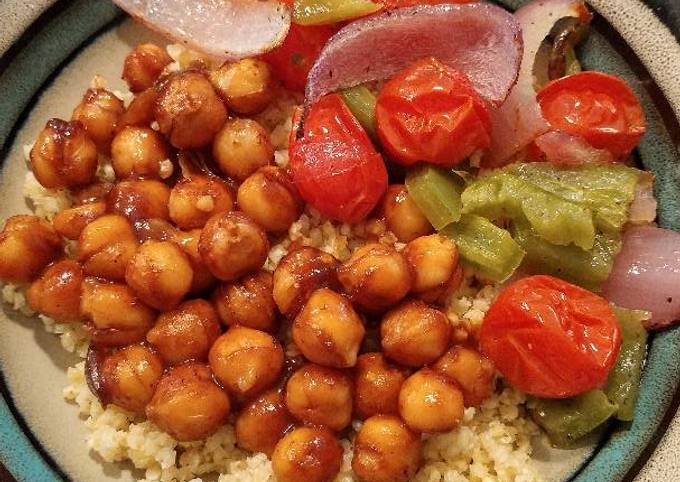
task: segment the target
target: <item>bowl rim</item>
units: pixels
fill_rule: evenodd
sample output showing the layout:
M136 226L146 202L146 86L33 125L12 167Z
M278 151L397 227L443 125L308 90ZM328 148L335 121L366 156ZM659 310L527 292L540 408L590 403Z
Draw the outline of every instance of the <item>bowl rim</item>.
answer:
M25 79L17 96L0 98L0 111L5 119L0 119L0 165L4 161L18 129L23 123L40 93L81 50L100 34L121 22L125 17L110 1L92 2L85 0L58 0L44 11L19 37L0 58L0 85L9 81L19 86L17 78ZM31 431L22 414L13 406L11 394L0 366L0 461L18 481L50 481L69 480L67 476ZM602 449L613 443L619 446L614 448L628 455L635 454L635 461L619 460L620 470L616 472L618 478L633 478L649 459L680 405L680 356L668 354L669 359L655 360L657 366L663 361L674 365L675 375L671 381L673 397L660 398L656 403L655 412L660 416L652 418L637 439L644 438L641 447L624 440L613 441L609 436L596 449L593 456L570 480L589 482L611 480L600 477L597 466L592 474L593 462L597 461ZM680 139L680 122L660 90L653 97L668 129ZM671 346L680 343L680 327L650 336L650 353L658 343ZM628 61L632 63L636 74L651 78L643 64L620 37L615 46L624 50ZM669 11L665 20L668 25L680 25L680 13ZM605 20L598 16L596 22L600 28L610 28L609 35L619 35ZM661 5L664 0L643 0L647 4ZM63 31L68 24L70 35L64 36ZM70 22L74 18L78 19L75 28ZM675 31L676 37L680 38L680 31ZM39 57L42 62L32 62Z

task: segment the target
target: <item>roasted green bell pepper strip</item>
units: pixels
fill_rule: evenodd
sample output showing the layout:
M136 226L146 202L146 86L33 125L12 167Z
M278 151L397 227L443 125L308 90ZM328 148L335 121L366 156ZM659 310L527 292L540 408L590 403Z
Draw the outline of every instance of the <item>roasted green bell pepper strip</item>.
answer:
M342 91L341 93L347 106L364 128L371 138L375 141L377 140L375 121L376 96L367 88L363 86L357 86Z
M480 216L467 214L462 216L459 222L451 224L441 231L443 233L456 241L462 260L475 269L478 274L495 282L502 282L508 279L521 263L524 256L524 252L507 231L495 225L487 219Z
M614 310L622 332L622 343L619 355L616 363L610 374L605 390L610 401L618 405L617 418L623 421L632 421L640 386L642 370L646 356L648 334L642 323L645 319L649 318L649 312L634 310L629 310L616 307Z
M382 9L382 4L368 0L295 0L293 8L293 23L301 25L318 25L331 24L375 13Z
M514 240L526 251L523 266L528 272L552 275L581 286L592 291L600 291L602 283L609 277L615 256L621 250L621 242L618 235L598 233L595 238L593 248L587 251L573 245L567 246L561 246L555 245L543 239L526 223L514 223L512 230Z
M488 176L481 177L469 184L462 195L463 213L481 215L493 220L508 219L516 221L528 221L536 233L550 243L564 246L574 244L586 250L593 248L595 233L592 212L589 208L570 201L542 189L531 182L509 173L501 171Z
M566 49L565 54L565 62L566 66L565 75L573 75L582 72L582 67L579 60L577 56L574 47Z
M532 417L538 425L544 429L553 445L559 448L571 448L582 438L595 430L615 414L618 408L616 404L611 403L604 392L600 390L593 390L569 399L534 399L529 403Z
M429 165L424 164L411 169L407 174L405 183L408 192L415 203L434 227L438 231L461 218L461 194L465 184L462 178L452 172Z

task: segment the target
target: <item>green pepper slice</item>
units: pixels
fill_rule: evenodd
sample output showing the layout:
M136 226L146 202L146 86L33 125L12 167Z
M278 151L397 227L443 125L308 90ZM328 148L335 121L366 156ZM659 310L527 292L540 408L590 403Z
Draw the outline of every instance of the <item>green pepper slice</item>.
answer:
M438 231L461 218L461 196L464 186L464 180L454 173L429 165L424 164L411 169L407 174L405 183L408 192L415 203L434 227Z
M350 110L361 124L372 139L376 142L377 138L375 123L375 118L376 96L367 88L363 86L356 86L342 91L341 94L345 102Z
M368 0L295 0L293 8L293 23L306 26L311 25L319 25L332 24L343 21L368 15L379 11L383 8L381 4Z

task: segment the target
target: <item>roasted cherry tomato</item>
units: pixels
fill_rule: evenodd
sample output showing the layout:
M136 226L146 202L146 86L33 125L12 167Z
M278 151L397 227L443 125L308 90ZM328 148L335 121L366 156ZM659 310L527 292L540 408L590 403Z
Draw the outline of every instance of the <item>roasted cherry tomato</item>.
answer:
M482 98L477 94L468 78L463 74L450 68L432 57L417 62L392 78L384 87L377 98L376 117L378 135L385 151L399 163L408 166L420 161L449 166L455 165L475 152L489 147L491 126L488 110Z
M537 98L544 116L552 128L582 137L595 148L608 150L617 160L625 159L637 145L645 132L645 119L640 103L631 88L620 78L597 72L587 71L556 80L546 85L538 94Z
M487 313L481 328L480 343L482 351L492 360L503 375L512 385L529 394L547 398L563 398L573 396L601 386L606 380L617 358L621 343L621 332L612 309L606 300L586 290L550 276L533 276L515 282L502 291Z
M366 217L379 201L387 188L387 173L382 157L376 150L367 134L339 95L331 94L321 98L311 107L305 119L302 138L297 138L299 127L294 128L291 135L290 162L294 182L305 201L330 218L349 223L355 223Z
M325 25L319 26L303 26L291 24L289 32L282 45L261 57L269 63L274 73L282 82L287 89L298 91L304 91L309 71L321 50L331 36L338 30L334 27Z

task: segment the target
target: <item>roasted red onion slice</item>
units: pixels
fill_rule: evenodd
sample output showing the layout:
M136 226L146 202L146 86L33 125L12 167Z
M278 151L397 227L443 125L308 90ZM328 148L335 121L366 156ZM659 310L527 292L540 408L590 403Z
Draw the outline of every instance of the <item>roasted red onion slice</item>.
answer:
M622 252L617 256L610 277L603 288L603 294L608 300L621 307L649 311L652 315L646 326L650 329L660 329L672 324L680 319L680 233L673 231L650 226L631 228L625 232Z
M648 172L644 172L636 188L635 197L629 209L629 222L633 224L650 224L656 219L657 211L657 202L654 195L653 186L654 176Z
M149 27L179 42L219 59L233 59L256 55L271 50L283 41L289 29L291 18L289 9L276 0L113 0L116 4Z
M542 134L548 132L549 126L543 117L537 101L533 83L533 68L537 53L542 43L558 20L568 17L582 18L589 15L582 0L534 0L515 12L515 17L523 30L524 51L519 76L507 99L500 108L492 111L492 143L486 163L489 167L502 165Z
M556 164L569 165L577 165L585 163L602 163L613 162L613 157L608 151L594 148L582 138L564 132L552 131L539 136L535 141L536 146L543 152L549 162Z
M399 9L355 21L342 29L329 40L309 74L306 92L308 106L322 95L336 90L390 77L410 64L425 57L434 57L467 75L479 93L492 104L500 105L516 80L522 53L521 29L513 16L502 8L486 3L456 5L450 4L416 6Z

